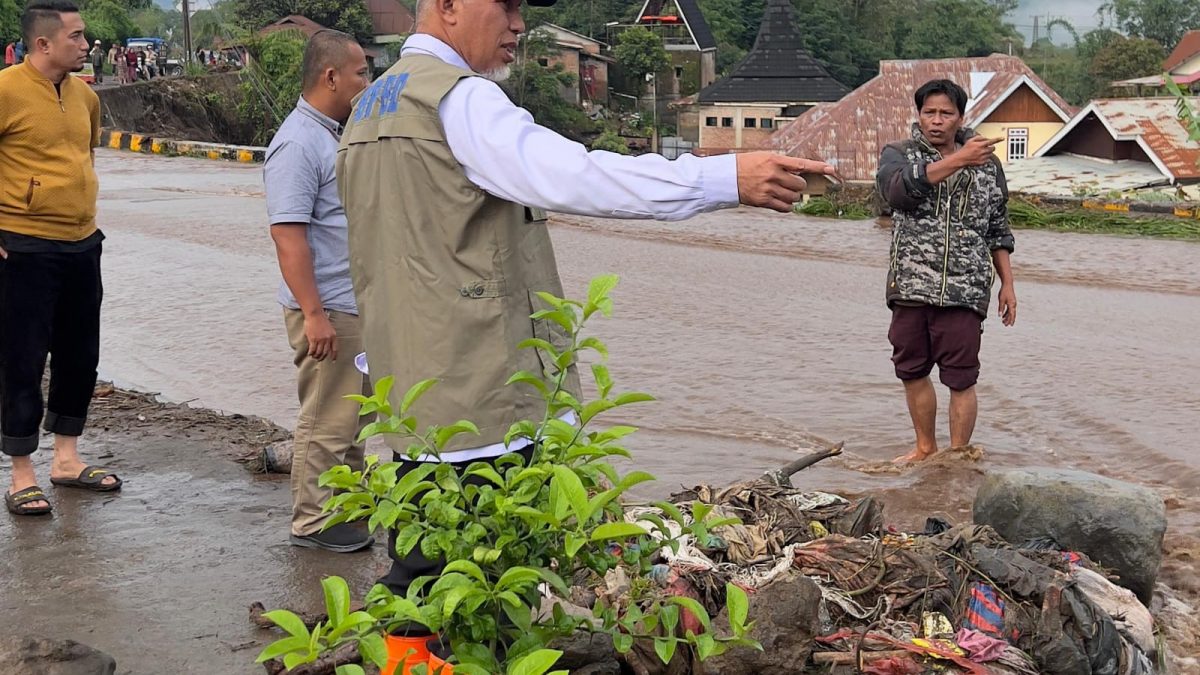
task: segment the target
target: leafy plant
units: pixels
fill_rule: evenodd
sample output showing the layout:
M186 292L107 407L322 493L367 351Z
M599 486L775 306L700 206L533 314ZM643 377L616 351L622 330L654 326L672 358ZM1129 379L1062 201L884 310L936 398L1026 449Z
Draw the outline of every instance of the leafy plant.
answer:
M1165 73L1163 77L1164 83L1170 94L1176 98L1177 116L1188 130L1190 139L1194 142L1200 142L1200 114L1193 105L1187 94L1173 79L1170 75Z
M538 350L554 371L514 373L507 384L534 388L546 402L543 419L513 423L505 441L532 441L532 461L512 453L493 462L475 462L462 469L448 463L425 463L401 476L401 464L369 457L362 472L338 466L322 476L321 483L340 490L324 507L333 514L326 525L366 519L370 530L387 529L396 532L396 552L403 556L419 547L424 556L447 563L439 576L419 578L402 598L379 584L367 594L362 611L350 612L346 583L338 577L324 580L329 621L309 631L293 613L279 610L266 615L289 635L267 647L258 660L282 657L289 668L310 661L343 644L355 642L365 662L384 664L383 633L416 621L451 645L455 672L464 675L542 675L562 656L551 648L555 640L580 631L608 634L622 654L638 640L651 641L659 658L668 663L684 645L703 660L736 645L759 647L748 635L746 594L732 583L725 588L731 637L713 636L708 611L693 599L663 594L649 578L654 556L664 545L678 551L683 535L706 539L707 532L737 520L711 517L711 506L696 503L689 516L672 503L658 503L658 511L631 518L621 500L628 490L654 477L641 471L620 474L608 460L631 455L620 443L636 430L627 426L591 429L602 414L653 398L640 392L617 393L606 364L607 348L598 338L583 336L585 326L597 315L611 315L615 275L593 279L585 302L538 293L549 308L532 314L532 319L557 323L570 338L564 349L538 338L523 341L519 348ZM415 384L398 400L391 398L392 378L381 378L371 397L356 397L364 414L379 417L363 430L363 438L390 433L406 439L408 458L438 454L456 436L479 433L470 421L420 429L412 407L435 383L432 379ZM558 602L542 612L544 589L557 598L570 597L570 584L581 579L597 580L619 567L632 579L629 594L597 603L591 618L569 615ZM590 368L599 397L585 402L565 386L584 353L599 359ZM680 634L684 611L694 616L705 631ZM345 668L340 675L360 672Z
M636 27L621 32L614 54L619 65L633 78L635 91L640 94L644 88L646 76L663 70L669 65L670 61L661 37L643 27Z
M597 137L592 143L590 147L593 150L603 150L620 154L629 154L629 149L624 139L616 132L608 130Z
M242 100L238 107L242 120L256 130L252 144L267 145L287 116L293 109L301 93L301 72L305 41L303 35L294 30L274 32L262 37L255 37L245 42L251 57L251 63L242 73Z

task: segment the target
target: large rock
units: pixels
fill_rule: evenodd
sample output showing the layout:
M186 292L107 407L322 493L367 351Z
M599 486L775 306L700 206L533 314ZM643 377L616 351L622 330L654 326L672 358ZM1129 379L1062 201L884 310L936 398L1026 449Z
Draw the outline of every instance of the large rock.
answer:
M111 656L71 640L57 640L29 637L0 637L0 671L8 675L113 675L116 671L115 661Z
M1053 469L1023 469L987 475L975 498L973 513L976 523L989 525L1015 546L1037 538L1050 538L1064 550L1080 552L1119 575L1121 585L1133 591L1143 603L1149 604L1162 558L1162 547L1167 523L1164 501L1149 488L1080 471Z
M813 638L820 633L819 611L822 595L815 582L797 573L790 573L757 590L749 596L748 622L755 622L749 637L761 643L763 651L746 648L734 648L722 655L711 658L703 663L703 672L712 675L752 675L760 673L795 673L809 659L815 643ZM726 611L722 611L713 622L713 629L718 635L727 636L731 634Z

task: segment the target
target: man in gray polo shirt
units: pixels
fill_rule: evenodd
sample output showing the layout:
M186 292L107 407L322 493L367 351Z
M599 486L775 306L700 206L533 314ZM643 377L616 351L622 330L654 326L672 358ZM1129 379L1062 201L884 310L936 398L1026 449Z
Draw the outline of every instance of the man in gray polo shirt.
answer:
M349 266L346 216L338 195L335 164L342 126L352 111L352 99L369 84L369 70L363 50L349 35L325 29L311 36L304 55L302 96L273 139L267 152L264 174L269 218L283 279L278 293L298 374L300 413L295 432L291 487L293 507L291 543L339 552L363 550L374 542L362 528L346 523L321 531L325 520L321 507L333 491L318 486L319 475L337 465L363 466L363 446L355 442L360 427L359 406L344 397L365 391L367 381L354 365L354 358L363 348Z

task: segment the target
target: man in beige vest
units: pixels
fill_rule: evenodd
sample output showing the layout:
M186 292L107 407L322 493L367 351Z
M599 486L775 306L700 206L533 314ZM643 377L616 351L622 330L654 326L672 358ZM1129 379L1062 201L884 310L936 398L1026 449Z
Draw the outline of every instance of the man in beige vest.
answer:
M537 353L515 347L534 335L559 344L565 337L554 323L529 319L538 308L537 290L563 295L550 238L537 209L605 217L677 219L741 203L789 212L806 185L799 173L833 173L829 165L762 152L707 158L630 157L591 151L535 123L528 112L512 104L496 83L507 76L523 26L519 0L419 0L417 30L405 43L400 61L361 95L346 129L338 157L339 187L348 216L351 269L372 376L394 375L396 397L421 379L439 380L413 410L423 426L472 419L482 435L461 437L446 448L440 460L458 464L493 458L509 452L532 453L527 444L504 445L504 437L513 421L542 418L545 405L529 388L504 386L515 371L544 372ZM404 559L396 555L394 539L388 547L394 566L383 582L401 594L416 577L436 572L437 564L414 552ZM578 378L572 377L570 387L578 393Z

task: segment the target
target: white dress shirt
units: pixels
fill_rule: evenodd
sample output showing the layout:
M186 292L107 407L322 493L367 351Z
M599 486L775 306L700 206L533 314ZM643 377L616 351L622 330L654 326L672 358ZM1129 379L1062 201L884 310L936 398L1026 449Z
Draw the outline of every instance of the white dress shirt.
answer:
M530 113L512 103L500 86L479 76L460 80L443 99L438 109L448 146L469 180L486 192L504 200L549 211L579 215L633 219L681 220L706 212L736 206L739 202L735 155L702 158L686 155L674 161L656 154L634 157L603 151L593 151L535 123ZM417 54L429 55L465 70L471 70L465 60L447 44L428 34L414 34L405 41L401 57ZM507 446L501 443L442 454L442 462L462 462L496 457L526 448L531 441L520 439ZM365 355L359 355L355 363L365 374L368 370ZM572 425L578 420L571 411L561 418ZM422 455L417 461L435 461L432 455Z
M682 220L703 213L739 204L735 154L701 158L687 154L673 161L655 153L634 157L592 150L536 123L529 112L513 104L498 84L480 77L463 78L443 99L438 109L450 151L464 168L468 179L486 192L509 201L549 211L579 215L633 219ZM401 55L425 54L470 71L464 59L447 44L427 34L414 34L406 40Z

